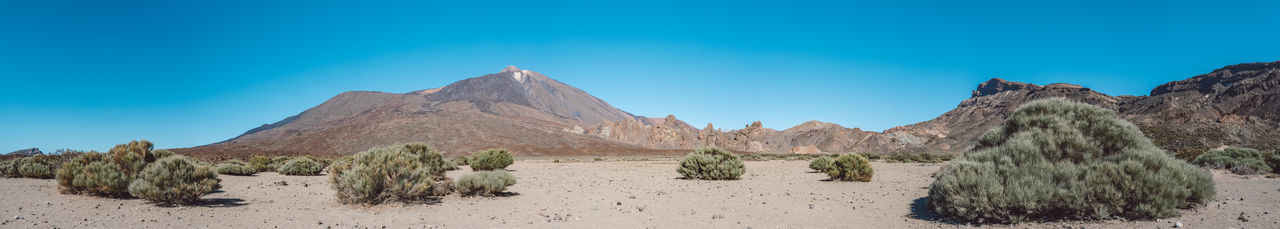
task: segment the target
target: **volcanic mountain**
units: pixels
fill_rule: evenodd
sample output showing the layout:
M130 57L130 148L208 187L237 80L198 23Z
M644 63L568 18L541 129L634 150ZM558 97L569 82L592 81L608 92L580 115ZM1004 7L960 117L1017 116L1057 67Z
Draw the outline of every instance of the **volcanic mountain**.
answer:
M772 153L862 152L867 153L913 152L960 153L973 147L976 138L1000 123L1018 106L1035 99L1059 97L1117 110L1120 115L1136 124L1161 147L1171 151L1213 148L1229 145L1271 149L1280 148L1280 62L1231 65L1203 75L1161 85L1145 96L1111 96L1077 85L1060 83L1043 86L994 78L977 86L971 97L935 119L876 132L813 120L784 130L764 129L759 121L735 130L720 130L711 125L698 129L670 115L660 118L634 116L580 90L532 71L509 67L498 73L462 80L444 87L404 93L365 92L345 92L297 115L250 130L240 136L218 143L174 151L205 157L241 157L257 154L347 154L398 142L426 142L448 154L461 154L489 148L506 148L520 155L583 155L680 153L699 147L716 146L739 152Z
M181 153L211 157L241 157L249 155L348 154L399 142L425 142L448 154L464 153L493 148L506 148L522 155L629 154L654 152L644 148L564 131L575 126L598 124L607 121L634 121L638 118L580 90L535 72L510 66L498 73L466 79L440 88L403 93L356 91L342 93L317 106L278 122L261 126L232 139L208 145L174 150Z

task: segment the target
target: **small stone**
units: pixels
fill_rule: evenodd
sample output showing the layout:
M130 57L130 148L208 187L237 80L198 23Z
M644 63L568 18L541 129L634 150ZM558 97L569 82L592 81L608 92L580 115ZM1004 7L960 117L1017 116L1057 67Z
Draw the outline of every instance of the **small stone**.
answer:
M620 205L619 206L623 204L619 201L619 202L616 203L616 205Z
M1182 228L1183 226L1181 222L1175 222L1174 225L1175 228Z

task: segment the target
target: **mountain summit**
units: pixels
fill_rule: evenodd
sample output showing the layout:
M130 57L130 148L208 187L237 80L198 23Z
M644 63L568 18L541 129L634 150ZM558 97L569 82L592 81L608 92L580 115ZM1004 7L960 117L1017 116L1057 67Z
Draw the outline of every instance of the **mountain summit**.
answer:
M366 150L372 147L402 142L426 142L446 153L465 153L492 148L504 148L525 154L570 154L643 152L643 148L563 131L572 127L598 124L607 121L629 121L637 118L583 91L535 72L509 66L500 72L461 80L443 87L404 93L358 91L344 92L317 106L278 122L261 126L229 140L208 145L176 150L184 153L207 154L229 157L256 154L346 154Z

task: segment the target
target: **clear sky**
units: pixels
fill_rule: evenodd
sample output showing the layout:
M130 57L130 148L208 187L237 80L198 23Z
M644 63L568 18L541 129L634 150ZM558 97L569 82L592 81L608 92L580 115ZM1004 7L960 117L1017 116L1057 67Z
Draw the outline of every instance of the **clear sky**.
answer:
M1146 95L1154 86L1238 63L1280 60L1280 4L1275 1L980 1L885 1L891 3L852 1L703 2L685 1L510 1L401 1L355 5L353 1L0 1L0 153L36 146L49 153L60 148L103 150L131 139L150 139L161 148L196 146L229 139L260 125L284 119L348 90L403 92L438 87L461 79L497 72L509 64L535 71L584 90L635 115L662 117L670 113L700 128L710 122L723 129L736 129L759 119L769 128L783 129L813 119L873 131L931 119L957 106L980 83L992 77L1039 84L1062 82L1080 84L1111 95Z

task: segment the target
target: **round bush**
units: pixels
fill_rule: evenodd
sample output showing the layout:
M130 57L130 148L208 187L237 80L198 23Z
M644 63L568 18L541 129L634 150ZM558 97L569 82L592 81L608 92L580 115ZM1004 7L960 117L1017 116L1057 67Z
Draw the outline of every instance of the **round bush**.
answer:
M194 160L184 156L170 156L147 166L128 187L129 193L136 197L162 204L186 204L196 202L199 197L220 187L217 175L210 167L198 165Z
M825 172L830 176L832 180L869 182L872 177L874 172L869 162L869 160L859 155L853 154L846 154L840 156L831 162L830 166Z
M1271 155L1268 155L1255 149L1230 147L1224 150L1215 150L1204 153L1198 156L1192 163L1200 166L1217 169L1227 169L1236 174L1247 175L1260 174L1272 172L1272 167L1268 165L1267 161Z
M19 169L19 165L16 160L10 160L8 161L0 162L0 177L9 178L16 178L21 176Z
M445 177L442 168L444 161L440 155L425 144L419 143L412 143L376 148L337 160L329 168L329 180L340 202L347 204L377 204L389 201L410 202L424 200L433 196L433 179Z
M305 176L318 175L325 168L322 164L305 157L297 157L283 163L280 167L276 169L278 173L286 175L300 175Z
M252 168L258 172L274 171L275 167L271 167L272 163L272 158L267 157L259 155L260 156L255 156L251 157L247 163L247 167L248 166Z
M222 174L240 176L248 176L253 175L257 173L257 171L251 167L240 164L230 163L224 163L219 165L216 170L218 174Z
M144 140L139 140L117 145L106 153L91 152L78 155L71 160L62 164L61 168L55 171L55 175L61 192L71 194L85 194L112 197L129 197L128 187L139 172L149 164L173 154L164 150L153 151L151 142Z
M1030 102L1014 111L1002 124L981 136L977 145L937 173L937 178L929 187L929 198L934 211L945 217L978 222L1017 222L1029 220L1130 218L1135 219L1164 218L1178 215L1177 209L1204 203L1214 196L1214 184L1208 172L1173 157L1156 147L1134 125L1117 117L1113 111L1095 106L1058 99L1047 99Z
M821 172L826 172L827 169L830 168L833 161L830 157L823 156L813 159L810 163L808 168Z
M461 195L466 196L480 195L485 196L493 196L502 192L508 187L516 184L516 178L512 175L505 171L481 171L468 174L463 176L458 179L455 185L457 190Z
M26 157L16 160L12 166L15 166L18 170L19 177L45 179L51 179L55 177L56 170L59 166L56 157L43 155L33 155L35 156Z
M476 153L472 156L468 162L473 171L482 171L489 170L504 169L514 163L513 156L508 151L500 149L495 150L488 150Z
M738 156L717 147L700 148L686 156L681 162L680 167L676 170L686 179L725 180L737 179L745 172L745 166Z

